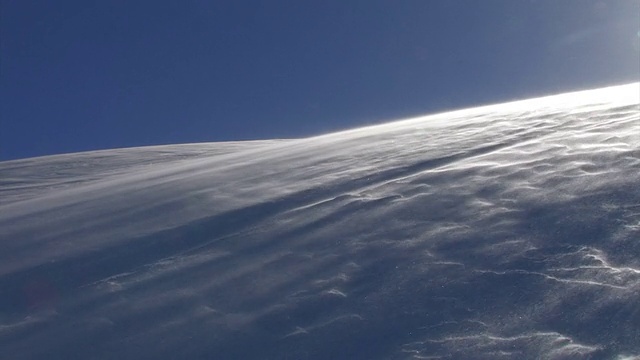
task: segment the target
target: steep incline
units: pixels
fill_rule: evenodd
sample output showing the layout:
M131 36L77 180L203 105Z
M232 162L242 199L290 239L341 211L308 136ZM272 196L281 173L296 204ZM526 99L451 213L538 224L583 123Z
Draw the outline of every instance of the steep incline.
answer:
M640 354L640 83L452 112L306 139L244 143L203 144L103 151L0 163L0 346L10 359L177 359L439 359L611 359Z

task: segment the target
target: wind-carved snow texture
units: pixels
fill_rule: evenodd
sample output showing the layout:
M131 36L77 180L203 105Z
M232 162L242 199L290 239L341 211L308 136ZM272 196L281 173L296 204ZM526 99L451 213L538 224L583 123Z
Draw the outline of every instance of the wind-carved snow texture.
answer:
M0 354L8 359L630 359L640 355L640 84L632 84L435 115L307 139L264 142L207 144L117 150L0 162Z

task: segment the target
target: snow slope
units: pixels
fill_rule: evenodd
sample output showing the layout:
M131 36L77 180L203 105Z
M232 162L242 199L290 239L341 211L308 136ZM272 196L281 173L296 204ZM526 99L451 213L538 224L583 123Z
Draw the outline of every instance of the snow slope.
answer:
M618 359L640 357L640 83L445 113L300 140L181 145L103 151L0 162L0 355L7 359Z

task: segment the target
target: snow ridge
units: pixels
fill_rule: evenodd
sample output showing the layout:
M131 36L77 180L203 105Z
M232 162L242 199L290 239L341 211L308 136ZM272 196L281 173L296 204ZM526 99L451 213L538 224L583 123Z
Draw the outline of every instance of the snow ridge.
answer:
M640 83L625 85L451 112L305 139L240 143L198 144L115 150L0 162L0 342L2 353L12 359L174 359L615 359L640 357L640 300L640 113Z

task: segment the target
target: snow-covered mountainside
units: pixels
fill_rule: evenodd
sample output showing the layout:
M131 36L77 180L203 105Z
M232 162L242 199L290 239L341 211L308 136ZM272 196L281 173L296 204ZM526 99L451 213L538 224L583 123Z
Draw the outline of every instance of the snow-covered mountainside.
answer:
M628 359L640 354L640 83L446 113L300 140L182 145L103 151L0 162L0 358L11 359Z

